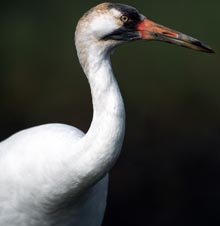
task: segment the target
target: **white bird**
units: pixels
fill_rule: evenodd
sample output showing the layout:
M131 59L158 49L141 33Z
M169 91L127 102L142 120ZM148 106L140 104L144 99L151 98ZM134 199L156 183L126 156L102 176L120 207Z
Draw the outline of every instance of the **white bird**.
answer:
M86 134L74 127L62 124L50 124L39 126L18 132L4 141L0 143L0 226L100 226L102 222L106 205L108 182L108 173L116 161L122 146L125 128L125 112L122 98L110 64L110 54L115 47L123 43L135 40L159 40L206 52L213 52L212 49L195 39L155 23L149 20L134 8L126 5L111 3L103 3L89 10L80 20L76 28L75 41L79 60L90 84L94 112L91 126Z

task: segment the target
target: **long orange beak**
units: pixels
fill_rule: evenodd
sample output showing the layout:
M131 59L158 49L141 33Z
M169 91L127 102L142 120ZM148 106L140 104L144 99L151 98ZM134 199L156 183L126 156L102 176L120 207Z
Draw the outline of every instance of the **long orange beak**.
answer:
M158 24L150 20L146 19L145 19L138 25L137 29L141 35L141 39L146 40L156 40L165 42L178 45L184 47L199 51L207 52L210 53L214 53L213 49L208 46L204 44L200 41L187 35L183 34L179 32L166 27Z

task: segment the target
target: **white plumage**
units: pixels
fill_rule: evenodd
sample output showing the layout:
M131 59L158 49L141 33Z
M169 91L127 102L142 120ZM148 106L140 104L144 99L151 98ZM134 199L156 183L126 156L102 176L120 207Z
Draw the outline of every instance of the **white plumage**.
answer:
M49 124L36 127L19 132L0 143L0 225L7 226L100 226L103 219L106 203L108 179L108 172L114 164L120 152L124 136L125 124L125 114L123 101L116 81L112 72L110 57L111 50L118 45L128 41L143 39L159 39L157 35L163 35L163 41L167 41L182 45L199 50L212 52L209 48L191 38L167 29L149 21L134 8L125 5L109 3L104 3L92 9L82 17L77 26L75 39L78 57L90 84L92 96L94 114L90 128L86 134L71 126L60 124Z

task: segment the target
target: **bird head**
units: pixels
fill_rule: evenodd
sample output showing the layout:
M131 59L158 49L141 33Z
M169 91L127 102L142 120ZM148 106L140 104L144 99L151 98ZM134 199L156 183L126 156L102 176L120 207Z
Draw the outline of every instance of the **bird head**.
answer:
M155 40L165 42L200 51L212 53L214 52L212 49L198 40L182 33L158 24L149 19L140 13L133 7L126 5L115 3L103 3L88 11L81 19L78 24L76 31L76 44L83 44L87 43L87 49L94 45L99 46L99 51L106 50L110 50L119 45L126 42L138 40Z

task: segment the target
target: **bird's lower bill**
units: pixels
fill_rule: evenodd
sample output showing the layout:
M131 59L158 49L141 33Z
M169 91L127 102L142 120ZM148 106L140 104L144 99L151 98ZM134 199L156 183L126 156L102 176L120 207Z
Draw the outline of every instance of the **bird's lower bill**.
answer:
M140 33L141 39L146 40L156 40L165 42L178 45L184 47L199 51L207 52L210 53L214 53L214 51L208 46L204 44L200 41L187 35L183 34L179 32L166 27L158 24L150 20L146 19L145 19L138 25L137 29Z

